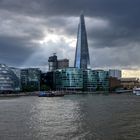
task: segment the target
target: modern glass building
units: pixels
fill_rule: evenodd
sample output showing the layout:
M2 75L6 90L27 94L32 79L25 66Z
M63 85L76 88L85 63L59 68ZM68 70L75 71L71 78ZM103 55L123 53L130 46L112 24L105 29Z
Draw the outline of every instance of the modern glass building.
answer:
M98 82L98 72L90 69L86 69L88 70L84 70L83 73L83 84L84 82L83 87L86 92L87 91L96 91L97 90Z
M56 89L57 90L82 90L83 88L83 71L81 69L75 68L66 68L64 69L59 69L54 72L55 76L54 75L55 79L55 83L54 81Z
M16 82L16 90L20 91L21 89L21 76L20 78L21 73L20 75L21 69L13 67L10 67L10 68L14 73L17 77L18 79L14 82Z
M80 22L78 26L77 41L76 47L75 60L74 67L79 68L85 69L89 68L90 64L89 54L88 47L87 35L86 30L84 16L82 13L80 16Z
M54 90L55 89L54 85L55 87L54 82L54 71L50 71L46 73L41 73L41 90L45 90L43 89L50 90Z
M50 56L48 60L49 66L49 71L51 71L56 70L58 66L57 65L57 57L55 53L54 52L53 56Z
M54 73L54 83L56 90L78 90L91 91L108 91L109 89L109 73L108 71L100 70L95 70L87 69L85 70L77 68L68 68L64 69L57 69Z
M98 74L98 81L97 90L100 91L108 91L109 89L109 72L108 71L100 70L95 70Z
M37 68L28 68L26 69L21 69L21 86L23 91L31 91L40 90L40 83L41 71Z
M20 86L19 79L16 75L9 67L4 64L0 64L0 93L9 93L13 92L18 91L20 90L19 86L19 84Z

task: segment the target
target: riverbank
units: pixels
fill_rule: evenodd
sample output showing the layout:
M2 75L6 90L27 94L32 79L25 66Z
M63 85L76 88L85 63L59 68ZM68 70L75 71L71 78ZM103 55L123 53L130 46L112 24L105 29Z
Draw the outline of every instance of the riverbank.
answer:
M109 93L111 92L102 92L104 91L100 92L102 91L98 92L100 91L96 92L89 92L85 91L87 92L83 91L85 92L81 91L53 91L56 93L61 93L66 95L79 94L90 94L105 95L109 95L116 94L117 96L118 93L113 92ZM0 97L13 97L28 96L38 96L39 92L40 91L36 91L34 92L22 92L16 93L4 94L0 94ZM128 92L124 93L119 93L120 94L126 94L133 95L132 92Z
M4 94L0 94L0 97L14 97L27 96L38 96L38 92L18 92L20 93L16 93Z

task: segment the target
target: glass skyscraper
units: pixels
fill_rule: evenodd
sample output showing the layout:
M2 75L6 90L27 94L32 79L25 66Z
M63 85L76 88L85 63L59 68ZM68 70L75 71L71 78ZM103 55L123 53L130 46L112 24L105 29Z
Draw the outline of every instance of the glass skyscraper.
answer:
M78 26L77 40L76 51L75 56L75 60L74 67L79 68L85 69L89 68L90 64L89 54L88 47L87 37L85 23L84 16L82 13L80 16L80 22Z

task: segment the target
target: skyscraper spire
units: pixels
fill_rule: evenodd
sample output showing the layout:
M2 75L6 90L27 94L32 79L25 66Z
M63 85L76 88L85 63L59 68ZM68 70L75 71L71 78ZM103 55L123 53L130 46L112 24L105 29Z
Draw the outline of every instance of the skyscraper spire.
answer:
M89 55L88 46L87 37L85 23L84 17L83 13L81 13L80 18L80 22L78 26L77 41L76 47L75 60L74 67L86 69L88 68L90 64Z

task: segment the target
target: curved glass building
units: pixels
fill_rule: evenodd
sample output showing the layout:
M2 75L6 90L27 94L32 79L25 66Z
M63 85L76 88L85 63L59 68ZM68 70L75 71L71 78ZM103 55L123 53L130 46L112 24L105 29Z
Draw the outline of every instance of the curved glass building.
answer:
M16 75L9 67L4 64L0 64L0 93L11 92L16 91L17 87L18 85L19 87L19 79Z

